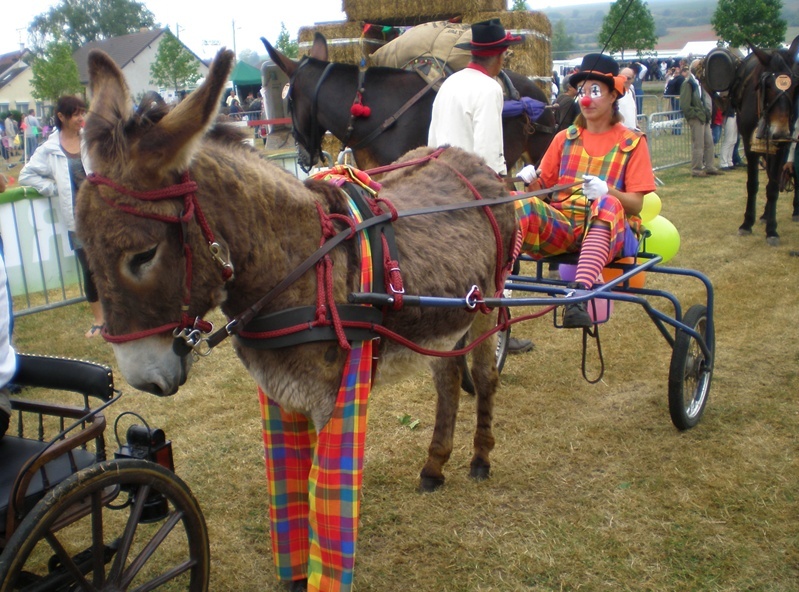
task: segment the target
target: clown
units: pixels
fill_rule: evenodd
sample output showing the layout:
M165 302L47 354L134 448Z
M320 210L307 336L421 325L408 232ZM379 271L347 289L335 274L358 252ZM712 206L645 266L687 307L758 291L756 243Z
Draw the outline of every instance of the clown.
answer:
M589 290L600 280L602 268L617 257L634 255L637 251L637 237L641 227L640 213L644 195L656 188L645 135L622 126L617 101L624 93L624 77L620 76L618 64L610 57L599 54L588 54L584 58L579 72L569 79L577 89L580 113L571 127L558 133L544 156L538 170L528 166L518 174L530 190L583 181L581 187L553 193L545 201L535 197L517 202L517 212L523 237L522 251L536 258L579 251L575 281L568 286L574 290ZM592 322L584 301L565 306L563 326L569 328L591 327Z

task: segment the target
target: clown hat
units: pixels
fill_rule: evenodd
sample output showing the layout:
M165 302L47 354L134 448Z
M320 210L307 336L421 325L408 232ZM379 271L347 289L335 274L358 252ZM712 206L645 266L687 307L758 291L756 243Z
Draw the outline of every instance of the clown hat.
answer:
M581 82L588 80L595 80L603 82L615 90L621 96L625 94L624 81L626 78L619 76L619 66L617 62L610 57L603 54L595 53L584 55L580 68L580 71L570 76L569 83L578 88Z
M456 48L468 50L479 55L486 51L486 55L503 53L509 46L521 44L524 40L524 36L513 36L506 32L499 19L496 18L472 24L471 28L472 38L471 43L463 43L455 45Z

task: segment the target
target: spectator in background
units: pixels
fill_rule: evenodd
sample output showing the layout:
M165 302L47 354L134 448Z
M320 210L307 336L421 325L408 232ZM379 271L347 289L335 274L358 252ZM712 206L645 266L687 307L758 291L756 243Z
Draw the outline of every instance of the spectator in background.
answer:
M57 100L55 125L56 129L21 171L19 177L19 184L31 186L44 196L58 198L62 222L68 231L69 242L82 268L85 292L93 317L93 323L85 335L87 339L101 334L104 324L102 308L82 244L76 234L74 211L75 197L80 186L86 177L86 164L82 154L82 143L81 138L86 108L83 100L76 96L62 96Z
M5 131L4 129L3 143L6 147L9 153L9 157L17 156L17 148L15 144L15 139L17 138L19 131L16 120L9 113L4 122Z
M242 111L237 99L233 99L230 106L229 113L231 119L236 120L240 120Z
M40 133L40 124L37 118L36 118L34 109L30 109L24 119L25 127L25 136L27 155L29 159L32 156L38 147L38 140Z
M228 95L225 100L226 107L230 107L233 101L233 100L237 100L237 98L234 89L231 89Z
M667 76L667 80L664 89L664 96L670 99L670 110L677 111L680 109L679 101L680 89L685 79L682 75L679 68L671 68L670 74Z
M712 104L709 94L702 89L695 75L696 70L700 64L700 60L695 60L689 68L683 70L685 80L681 87L680 102L681 110L691 130L692 159L691 164L691 174L695 177L700 177L723 174L714 165L714 148L710 126L712 113Z
M638 129L637 124L637 114L635 93L632 87L633 81L635 74L631 68L627 67L620 70L620 76L624 77L624 88L625 94L618 98L618 111L622 118L621 123L629 129L634 130Z
M738 133L735 109L731 106L723 113L722 136L722 140L720 152L720 170L725 171L733 170L736 164L734 151L737 145L738 139ZM739 162L741 157L738 157Z
M711 132L714 146L714 151L717 157L718 155L718 146L721 139L722 128L724 116L721 110L714 104L712 110Z

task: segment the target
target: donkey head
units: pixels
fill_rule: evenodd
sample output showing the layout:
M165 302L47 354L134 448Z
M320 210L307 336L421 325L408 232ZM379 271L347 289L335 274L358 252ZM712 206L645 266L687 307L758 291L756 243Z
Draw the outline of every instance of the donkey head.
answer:
M309 56L302 58L299 62L295 62L278 51L265 38L261 38L270 57L289 77L288 105L292 120L292 131L298 151L298 162L306 173L321 158L321 140L327 130L319 123L317 102L320 83L327 64L321 64L328 61L328 50L326 41L323 35L316 33Z
M750 46L759 67L755 70L757 78L756 89L758 100L757 104L760 121L758 125L758 137L785 141L789 140L793 129L796 99L799 95L799 67L796 60L799 49L799 36L796 36L788 50L782 49L768 51Z
M90 168L94 173L79 191L76 208L78 233L83 241L104 310L108 339L112 342L122 373L131 385L154 394L173 394L186 379L190 358L172 352L172 329L191 315L200 317L219 302L223 284L196 222L189 217L195 203L185 196L194 195L196 187L182 178L198 149L202 137L215 118L222 91L233 61L232 51L219 51L205 83L170 112L162 101L147 97L135 112L123 75L109 55L94 49L88 57L91 90L93 97L85 129Z

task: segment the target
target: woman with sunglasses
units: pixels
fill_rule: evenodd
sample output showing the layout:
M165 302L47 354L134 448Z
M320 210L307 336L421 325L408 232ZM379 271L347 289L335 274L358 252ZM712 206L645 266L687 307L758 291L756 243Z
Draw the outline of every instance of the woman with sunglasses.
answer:
M529 165L518 174L529 190L582 182L582 185L551 194L546 201L534 197L516 202L523 240L522 251L537 258L579 251L575 282L569 285L574 290L590 290L600 279L603 267L615 258L634 255L637 250L637 237L641 229L640 213L644 194L655 190L655 182L645 136L622 125L617 101L625 92L624 81L614 60L601 54L588 54L584 58L579 72L569 80L577 89L581 112L572 126L556 135L537 169ZM585 302L566 305L562 325L569 328L590 327L592 323Z

